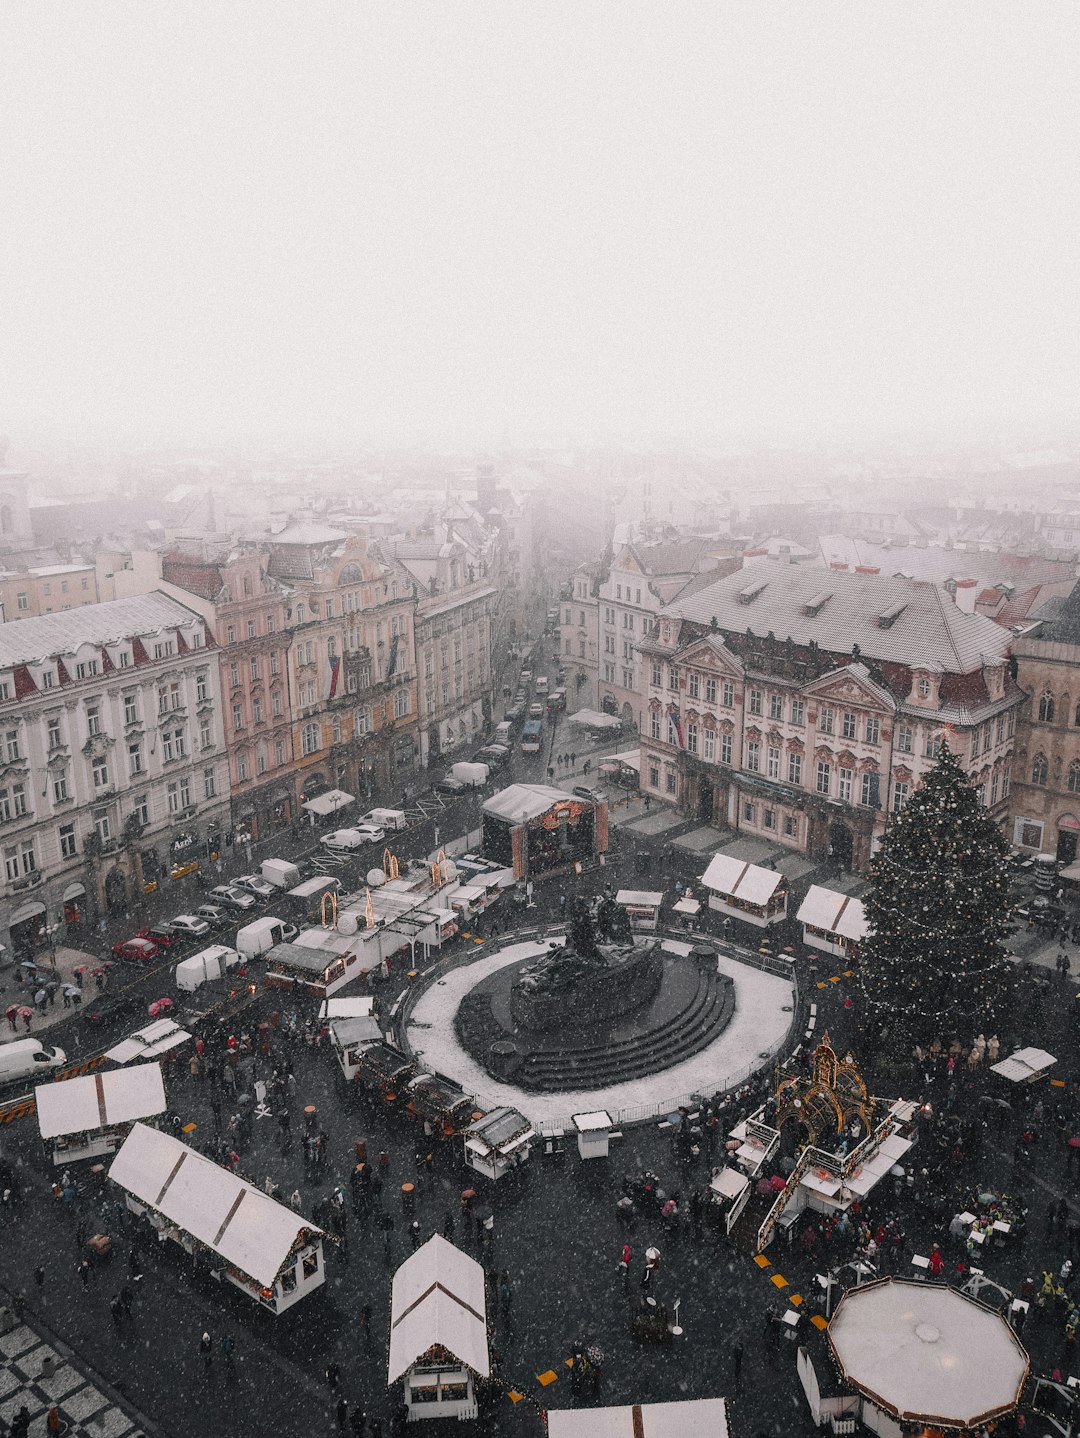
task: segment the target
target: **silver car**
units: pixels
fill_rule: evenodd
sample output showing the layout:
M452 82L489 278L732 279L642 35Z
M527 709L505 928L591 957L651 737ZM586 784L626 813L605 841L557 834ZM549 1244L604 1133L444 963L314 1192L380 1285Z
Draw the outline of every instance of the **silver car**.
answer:
M274 887L260 876L254 874L241 876L233 880L233 886L262 899L268 899L273 897L276 891Z
M170 921L170 929L179 936L188 937L202 937L211 932L211 925L205 917L201 917L197 914L181 914Z

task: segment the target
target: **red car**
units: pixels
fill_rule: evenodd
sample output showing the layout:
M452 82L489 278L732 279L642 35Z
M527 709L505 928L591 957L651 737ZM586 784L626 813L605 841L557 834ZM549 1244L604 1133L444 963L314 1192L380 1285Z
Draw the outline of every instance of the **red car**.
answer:
M118 943L111 947L113 955L120 959L143 963L148 963L158 956L158 946L148 939L139 936Z
M157 948L167 950L180 941L180 936L173 931L167 926L151 926L137 932L137 937L148 940L157 946Z

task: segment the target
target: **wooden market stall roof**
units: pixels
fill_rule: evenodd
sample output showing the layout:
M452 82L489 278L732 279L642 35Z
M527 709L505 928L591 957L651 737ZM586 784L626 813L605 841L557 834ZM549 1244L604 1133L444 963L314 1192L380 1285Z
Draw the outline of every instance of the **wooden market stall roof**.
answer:
M855 943L860 943L866 938L868 927L863 904L857 899L820 885L811 885L796 915L797 921Z
M746 861L717 853L710 862L702 877L702 884L713 891L742 900L748 904L765 907L780 887L786 882L782 873L756 865Z
M163 1113L167 1106L160 1064L155 1062L79 1076L60 1083L54 1082L38 1086L35 1091L37 1118L42 1139L49 1140L152 1117Z
M991 1066L992 1071L1014 1082L1026 1082L1039 1076L1047 1071L1058 1062L1056 1057L1046 1051L1032 1047L1026 1047L999 1061Z
M137 1123L114 1158L108 1176L118 1185L265 1288L271 1288L298 1240L324 1232L237 1175L215 1164L170 1135Z
M393 1383L434 1347L441 1347L479 1376L490 1375L486 1312L485 1277L482 1265L436 1233L398 1267L392 1282L388 1382Z
M730 1438L725 1398L640 1404L575 1410L548 1410L548 1428L550 1438Z

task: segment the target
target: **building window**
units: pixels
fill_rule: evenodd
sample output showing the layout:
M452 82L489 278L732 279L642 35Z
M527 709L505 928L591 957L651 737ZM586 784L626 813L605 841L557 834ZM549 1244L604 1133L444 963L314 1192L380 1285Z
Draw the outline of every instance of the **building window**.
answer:
M743 822L754 823L755 812L753 802L745 801L743 805Z
M1053 694L1048 690L1043 692L1039 704L1039 722L1052 723L1055 715L1055 700Z
M695 700L699 698L700 682L700 676L695 672L691 672L688 677L688 697Z
M62 740L60 720L57 718L49 718L47 725L47 744L48 750L52 751L62 747Z
M256 767L257 775L263 775L266 771L266 757L264 749L260 746L257 752L256 759Z
M302 754L309 755L318 752L320 745L320 732L318 723L312 723L304 726L302 732Z
M273 717L278 718L282 717L282 697L280 691L276 690L271 693L271 708Z
M665 775L665 787L668 794L674 795L676 792L676 776L674 772L668 771Z
M801 727L805 724L805 702L801 699L793 699L791 709L791 724Z
M207 800L212 799L216 796L216 781L215 770L212 768L206 768L203 773L204 785L204 796Z
M19 611L24 612L28 610L28 596L26 592L21 592L17 594L17 608Z
M781 721L783 718L783 695L776 693L770 694L770 718L775 721Z
M831 765L825 761L819 761L817 765L816 778L816 791L821 794L828 795L830 791L831 771Z
M567 637L564 642L564 654L569 655L571 654L571 640Z
M100 709L96 706L88 706L87 713L87 730L89 737L101 734L101 718Z
M991 787L990 804L992 806L998 802L1000 783L1000 776L998 770L995 768L992 773L991 780Z
M632 668L624 668L622 671L622 685L624 689L631 690L634 688L634 673Z
M780 750L770 745L767 749L767 776L771 779L778 779L780 774Z
M658 711L652 710L650 716L650 737L655 740L659 740L661 736L660 716Z
M239 664L235 661L230 664L230 685L234 688L238 687L240 682L240 675Z
M143 772L143 760L142 756L141 743L137 742L128 745L129 765L129 774L133 777Z
M53 779L53 798L55 803L65 803L69 798L68 778L66 769L55 772Z
M722 764L730 766L732 762L733 745L732 736L726 733L721 735L720 742L720 760Z
M721 692L721 707L730 708L734 707L734 682L726 679L722 681ZM716 696L715 681L708 681L707 686L706 698L715 703ZM709 689L712 685L711 695Z
M698 754L698 728L697 724L693 722L689 722L687 726L687 735L686 746L689 753Z
M703 742L703 759L708 762L713 762L715 758L715 736L713 731L705 729L702 736Z
M175 646L172 640L155 643L153 653L153 657L159 660L173 655Z
M669 690L677 691L679 686L679 674L677 665L669 665L668 678L668 684Z
M868 744L877 745L880 741L880 720L874 716L866 719L865 739Z
M762 821L765 830L775 830L775 811L771 808L763 808Z
M256 724L261 724L264 718L262 697L256 696L253 700L253 722Z
M853 770L841 767L838 771L838 799L844 802L851 803L852 793Z
M275 650L270 656L270 670L271 676L278 676L280 673L280 656Z
M660 780L659 769L658 765L654 764L650 764L648 772L649 776L649 786L654 789L658 789Z
M892 806L895 813L899 813L908 799L909 792L909 788L908 784L900 781L895 781L893 788L893 802Z
M791 815L785 815L783 822L783 832L786 837L798 839L798 822L797 818Z
M123 701L124 705L124 724L128 725L136 723L138 719L137 699L134 694L126 694Z
M794 785L801 785L801 776L802 756L793 752L788 757L788 782Z
M1031 785L1044 786L1048 783L1048 762L1046 756L1040 753L1035 756L1031 768Z
M228 625L226 630L227 642L230 646L236 642L236 629L234 625Z
M58 831L59 839L59 846L61 858L68 859L76 857L77 851L77 843L74 823L59 827Z
M94 827L101 842L104 846L109 843L111 839L111 826L109 816L107 812L100 812L94 815Z
M925 749L926 757L935 759L940 755L942 740L940 733L931 733L927 738Z
M174 782L170 782L167 786L167 809L169 814L174 815L178 812L180 807L179 800L178 785Z
M199 729L200 737L200 748L204 750L213 747L212 726L210 718L204 718L200 723Z
M1075 760L1070 763L1067 778L1067 786L1069 791L1075 793L1080 793L1080 760Z
M76 678L80 680L97 675L98 671L98 661L92 660L76 664Z
M980 732L977 728L972 731L971 738L971 759L977 758L980 751Z
M95 789L103 789L109 787L109 777L107 760L103 757L94 760L92 764L92 781Z
M909 753L913 753L913 731L910 725L900 725L897 730L896 735L896 744L899 752Z
M285 762L285 744L283 740L279 739L275 745L275 758L277 767L281 767Z
M861 804L866 807L877 808L879 804L879 775L873 771L863 774L861 782Z
M931 689L931 685L929 680L925 678L921 678L918 682L918 693L921 697L925 698L929 696Z
M53 688L55 684L55 673L50 669L42 670L41 678L43 690L48 690Z
M762 716L763 692L759 689L753 688L750 692L750 697L749 712L753 715Z
M855 739L857 734L857 717L853 712L845 711L843 715L842 726L842 734L845 739Z
M233 726L234 730L242 730L244 727L244 719L242 707L239 703L232 706L232 712Z
M247 620L246 628L247 638L252 639L256 637L257 629L256 621L252 618Z
M1006 765L1002 772L1002 799L1008 798L1010 792L1011 778L1011 765Z
M747 753L746 768L752 772L758 772L760 768L760 743L756 741L749 741L747 745Z
M834 711L830 706L825 706L820 710L819 721L819 729L821 733L832 735L834 731Z
M133 815L144 828L148 826L150 822L149 803L145 795L138 798L135 802L133 810Z

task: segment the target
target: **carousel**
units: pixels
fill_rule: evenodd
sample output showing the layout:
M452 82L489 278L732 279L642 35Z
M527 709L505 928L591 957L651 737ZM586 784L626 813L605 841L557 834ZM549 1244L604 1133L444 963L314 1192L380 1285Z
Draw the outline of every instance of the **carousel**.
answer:
M841 1300L827 1328L827 1341L844 1383L859 1395L864 1406L862 1421L879 1432L905 1432L899 1425L921 1425L924 1430L950 1430L969 1433L1016 1410L1029 1370L1029 1356L1004 1318L978 1301L948 1287L888 1277L850 1290ZM883 1414L893 1419L893 1427L881 1424Z

